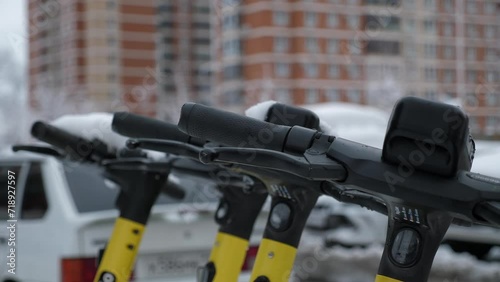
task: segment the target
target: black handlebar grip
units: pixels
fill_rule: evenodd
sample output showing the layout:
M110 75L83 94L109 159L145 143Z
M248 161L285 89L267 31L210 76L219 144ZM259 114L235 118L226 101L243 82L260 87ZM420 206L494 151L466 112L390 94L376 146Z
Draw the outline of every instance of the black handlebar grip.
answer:
M58 128L48 124L41 121L36 121L32 126L31 131L31 135L36 138L47 143L56 147L62 149L69 145L77 144L80 142L81 138Z
M205 143L197 140L191 140L190 136L180 131L176 125L165 122L159 120L138 115L127 112L116 112L113 117L112 126L112 130L127 137L136 138L141 138L164 139L194 144Z
M180 130L192 136L222 144L228 146L234 146L252 148L261 148L282 151L286 140L287 135L291 127L269 123L256 119L217 109L194 103L185 103L181 110L181 114L178 126Z
M53 146L62 150L71 157L77 160L94 158L95 159L103 159L114 158L114 156L107 151L107 146L99 141L93 142L72 134L66 131L41 121L37 121L32 126L31 131L31 135L36 138Z

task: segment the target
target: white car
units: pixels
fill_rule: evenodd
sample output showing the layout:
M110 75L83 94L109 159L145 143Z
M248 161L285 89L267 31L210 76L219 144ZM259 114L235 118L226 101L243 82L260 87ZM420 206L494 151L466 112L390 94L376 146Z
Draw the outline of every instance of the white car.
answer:
M91 282L96 271L96 257L99 251L107 242L118 214L114 207L118 189L110 189L100 174L100 169L92 165L64 163L49 157L37 157L25 153L22 157L0 159L0 183L1 187L0 216L1 223L0 234L0 282ZM178 181L182 176L183 186L188 188L184 201L174 200L162 195L153 208L141 246L133 275L133 281L176 281L196 281L196 267L206 264L217 230L217 226L214 221L214 211L217 205L218 195L213 186L200 185L195 181L185 181L183 175L178 175ZM15 172L16 180L16 199L15 210L17 222L15 232L15 251L14 271L8 271L7 262L9 231L5 226L7 222L7 207L6 194L8 170ZM251 247L245 270L250 268L266 222L265 213L258 219L251 242ZM248 272L244 272L241 281L248 281Z
M307 223L308 235L315 234L323 237L326 245L365 246L370 242L377 243L384 243L387 224L387 217L375 213L359 206L339 203L335 200L321 197L311 213ZM344 103L327 103L323 104L306 106L319 116L322 121L330 125L332 129L331 134L378 148L382 148L384 138L390 114L371 107ZM444 239L456 251L467 251L481 258L487 255L492 246L500 246L500 229L482 226L463 227L451 225ZM490 141L476 141L476 154L471 171L500 178L500 171L498 167L500 160L500 142Z

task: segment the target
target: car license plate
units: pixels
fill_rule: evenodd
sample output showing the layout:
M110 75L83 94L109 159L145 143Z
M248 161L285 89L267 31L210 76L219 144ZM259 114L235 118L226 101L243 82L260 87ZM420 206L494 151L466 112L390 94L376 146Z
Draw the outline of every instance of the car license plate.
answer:
M164 277L169 278L173 276L181 276L190 275L195 276L197 268L204 265L208 262L210 251L207 250L203 251L194 251L176 252L145 255L141 255L138 260L135 271L138 277L145 278L159 278Z

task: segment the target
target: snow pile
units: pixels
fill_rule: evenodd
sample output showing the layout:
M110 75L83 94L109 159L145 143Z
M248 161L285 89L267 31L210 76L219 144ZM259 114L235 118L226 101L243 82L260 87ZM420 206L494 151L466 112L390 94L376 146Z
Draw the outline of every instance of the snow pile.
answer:
M476 141L476 152L475 157L471 171L495 177L500 178L500 170L499 166L500 162L500 141Z
M89 140L98 139L108 145L110 151L116 150L125 147L125 145L127 138L116 133L111 130L111 126L113 118L113 114L107 113L88 113L90 114L70 115L64 115L50 123L51 124L72 134Z
M269 101L262 102L255 105L249 108L244 112L246 116L261 120L265 120L267 116L267 114L272 105L273 105L278 102L273 100L269 100ZM320 127L323 132L327 134L331 134L332 130L331 126L326 121L322 120L321 121L321 116L320 119Z
M383 141L385 136L386 129L390 114L372 107L348 103L338 103L327 103L303 106L313 111L320 117L320 119L330 126L331 130L329 134L378 148L382 148Z
M500 263L496 262L490 262L480 261L471 255L466 253L455 253L447 246L443 246L439 249L434 261L430 281L442 281L446 279L453 281L469 281L496 282L500 281Z
M324 248L322 244L301 242L296 263L296 269L294 275L294 281L312 281L317 278L321 281L342 282L373 282L378 269L379 262L383 251L383 246L379 245L372 245L366 248L346 248L342 247ZM492 262L480 261L469 254L463 253L455 253L447 245L441 246L436 255L428 282L441 282L445 281L462 282L478 281L485 282L496 282L500 281L500 262Z
M246 116L254 118L260 120L265 120L268 112L271 107L272 106L278 102L271 100L263 102L254 105L246 110L245 113Z
M90 114L72 115L65 115L51 122L52 125L67 131L72 134L89 140L98 139L108 145L108 148L110 152L116 151L124 148L128 138L112 131L112 126L113 114L109 113L88 113ZM165 154L148 150L144 150L147 152L148 156L157 159L162 158Z

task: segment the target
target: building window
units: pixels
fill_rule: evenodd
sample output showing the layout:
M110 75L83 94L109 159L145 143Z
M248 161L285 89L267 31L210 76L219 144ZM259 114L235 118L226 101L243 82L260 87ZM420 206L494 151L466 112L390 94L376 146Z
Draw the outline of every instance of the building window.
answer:
M491 61L496 61L497 59L497 53L496 49L492 48L487 48L486 51L486 56L485 54L486 60Z
M229 16L224 18L224 25L230 25L231 28L233 28L237 27L239 23L238 16L234 15L235 16ZM209 29L210 27L210 23L206 22L194 22L193 24L192 22L192 27L196 29Z
M319 52L319 48L318 39L316 38L306 38L306 47L307 51L312 52Z
M339 23L339 16L337 14L333 13L329 13L327 22L329 27L337 27Z
M454 50L455 52L454 46L444 46L444 57L447 59L453 59L454 57Z
M492 1L485 1L484 4L484 10L485 14L494 14L496 11L496 2Z
M469 13L477 13L477 4L478 2L474 0L475 1L470 0L466 2L466 12Z
M358 40L354 39L351 39L349 42L349 53L352 54L361 54L362 48L361 42L358 38Z
M224 105L240 105L243 103L243 99L244 95L243 96L243 91L239 90L235 90L231 91L228 91L222 94L222 101Z
M495 26L490 25L486 25L484 30L485 32L485 37L488 38L495 38L496 28Z
M497 106L498 104L498 95L495 93L488 93L486 96L486 104L489 106Z
M355 15L347 15L347 20L348 26L352 29L358 29L359 27L359 20L360 22L359 16Z
M351 79L359 78L361 74L361 68L360 66L355 64L352 64L348 66L348 70L349 76Z
M284 37L277 37L275 38L274 39L274 51L277 52L287 52L289 48L289 42L288 38Z
M452 13L453 11L453 0L444 0L444 10L449 13Z
M472 47L468 47L470 48L467 48L467 60L476 60L476 49Z
M469 83L475 83L477 79L477 72L473 70L467 70L466 73L466 82Z
M224 42L223 49L223 53L225 56L238 55L240 54L240 42L237 38L236 40L231 40Z
M405 31L414 31L415 29L415 20L409 19L404 22L404 27Z
M174 23L170 21L161 21L158 25L159 28L172 28L174 25ZM109 25L112 23L108 22L108 26ZM111 26L110 27L111 29Z
M445 82L449 83L454 82L455 78L455 71L453 70L445 70L444 73L444 82Z
M199 53L194 55L195 59L196 60L200 61L205 62L210 60L210 54L208 53Z
M437 70L433 68L425 68L424 73L424 75L425 81L430 82L435 82L437 79Z
M292 100L291 94L289 89L277 89L275 93L275 97L276 101L281 102L279 103L289 104L293 103L293 98Z
M340 93L339 90L335 89L328 89L326 92L326 98L328 101L335 102L341 101Z
M424 54L426 58L436 58L437 50L437 49L436 45L430 44L426 44L424 47Z
M424 23L424 29L426 33L431 34L436 34L436 21L434 20L425 20Z
M275 11L273 14L273 21L275 25L281 26L285 26L289 24L289 16L287 12L281 11Z
M410 44L405 45L405 52L408 57L415 57L416 55L416 47L415 45L410 43Z
M498 82L498 72L490 70L488 71L486 71L486 82L494 82L494 83Z
M368 29L375 27L375 28L379 28L385 30L399 30L400 28L400 18L398 17L392 16L370 15L364 15L367 28Z
M210 12L210 7L207 5L199 5L201 6L196 5L194 7L193 5L193 10L198 13L203 14L209 14Z
M339 43L337 39L329 39L328 42L328 52L331 53L337 53L339 49Z
M239 27L239 15L237 14L234 14L230 15L225 15L224 18L223 23L223 27L225 30L236 29Z
M445 36L453 36L453 29L454 27L452 23L444 23L444 32L443 32Z
M470 107L474 107L478 106L478 100L475 94L473 93L467 93L466 96L465 102L466 106Z
M340 66L338 65L329 65L328 68L328 74L330 78L336 78L340 77Z
M303 65L304 71L307 77L312 78L317 77L319 72L319 69L317 64L313 63L306 63Z
M314 12L305 12L304 25L307 27L313 27L317 25L317 14Z
M305 102L308 104L318 103L319 101L319 90L317 89L307 89L306 92Z
M477 27L475 24L467 24L466 27L466 35L469 37L476 37L478 36L478 32Z
M276 63L275 66L275 75L278 77L288 77L290 73L290 68L289 64L285 63Z
M241 65L234 65L230 66L224 67L223 72L223 78L228 80L233 79L237 79L242 77L242 70Z
M192 43L196 45L209 45L210 43L210 39L208 38L194 38L193 40L192 38ZM239 41L237 43L239 46Z
M375 40L371 40L367 43L366 47L366 51L368 54L399 55L400 53L400 42L396 41L387 41Z

